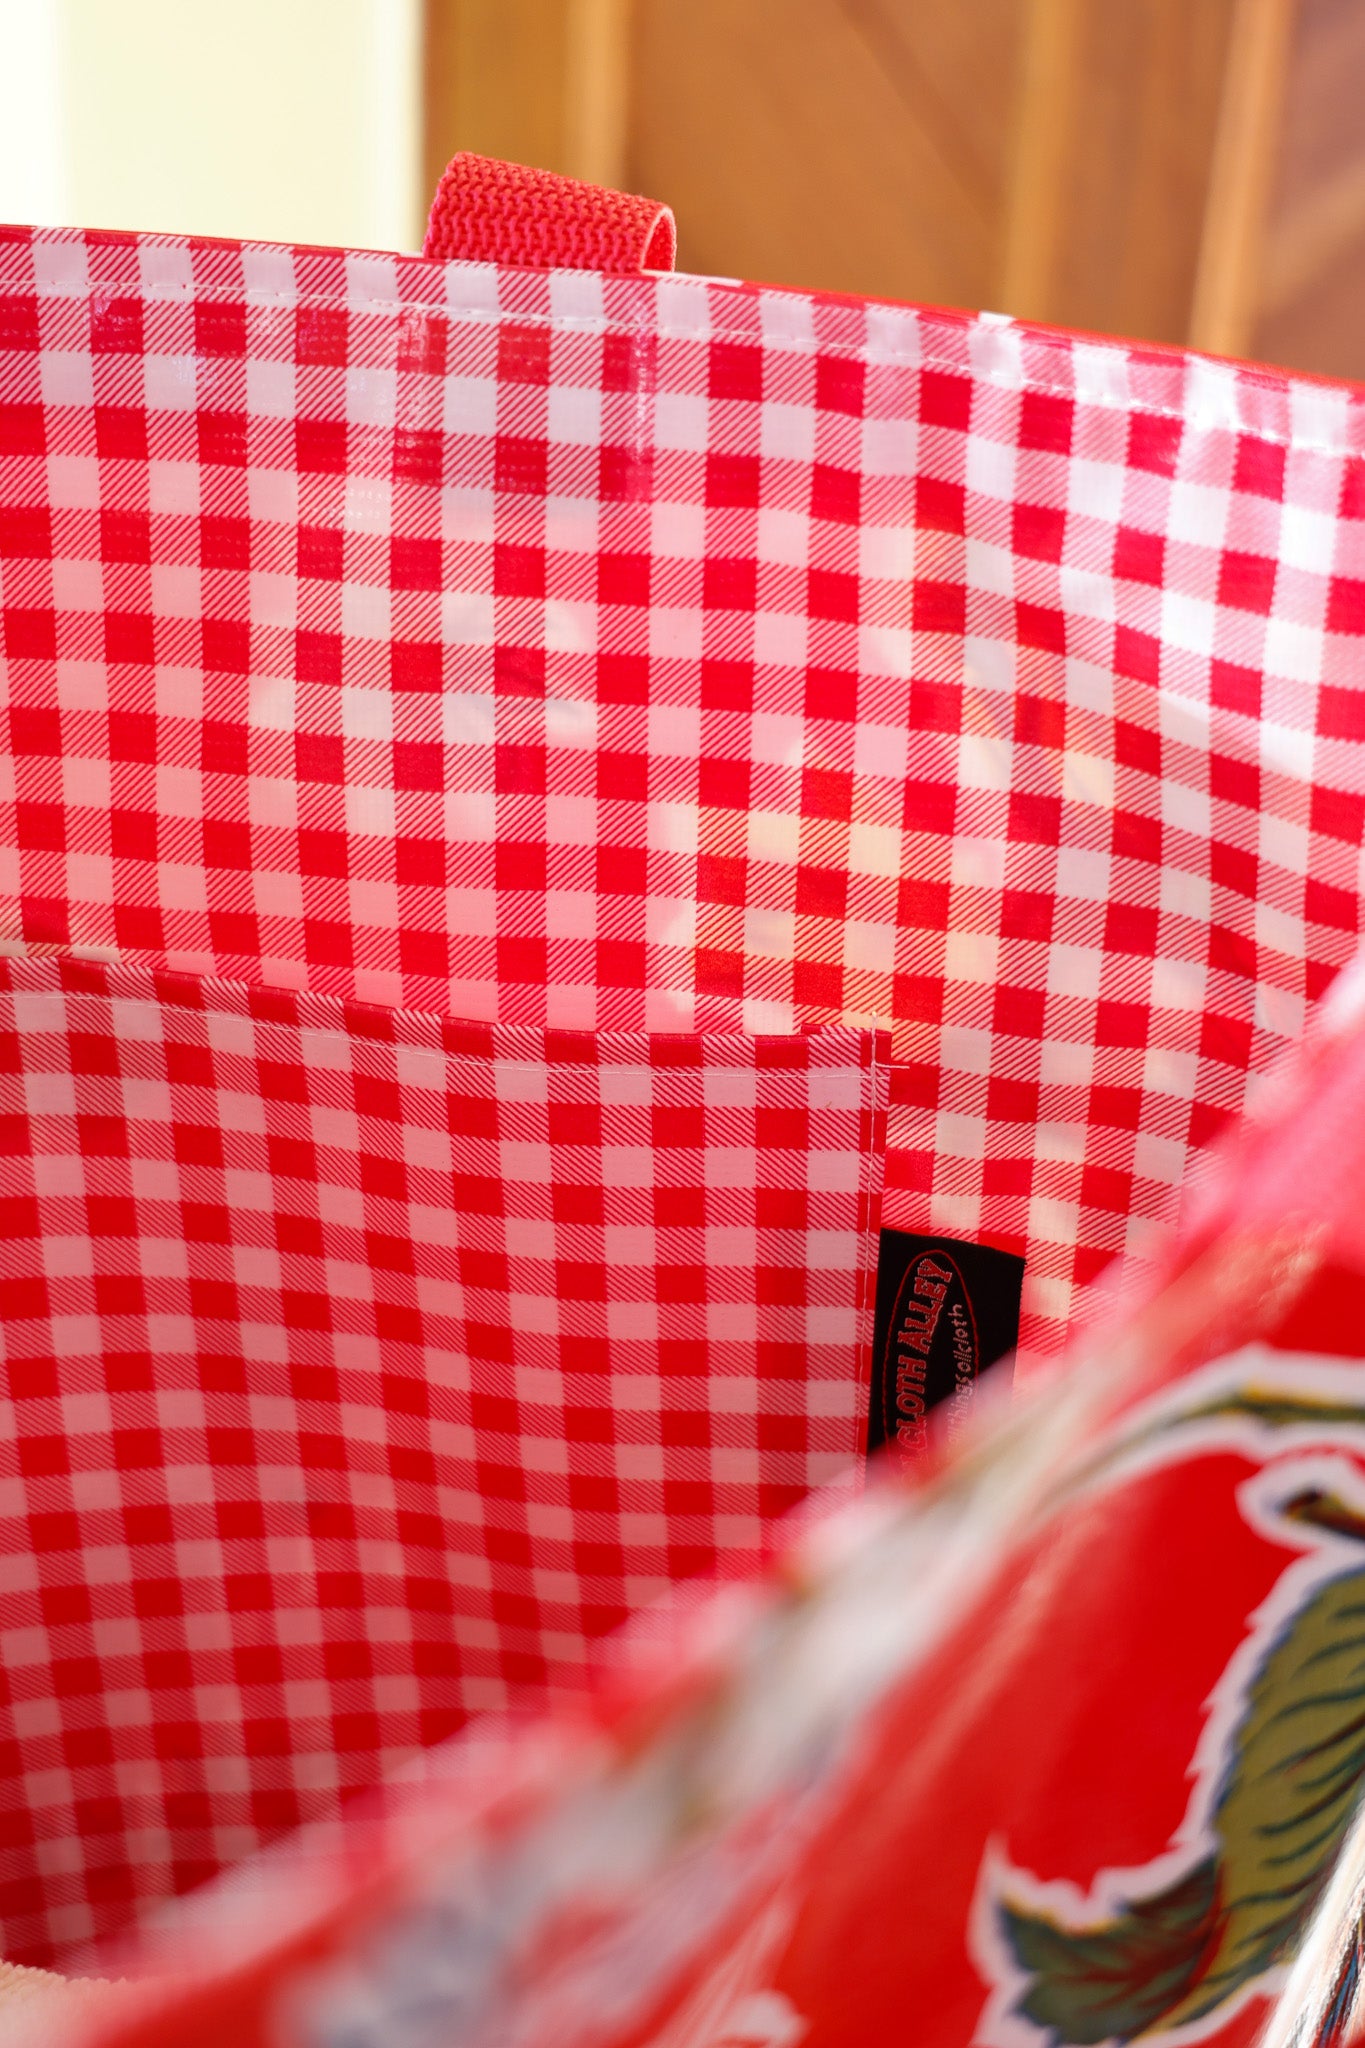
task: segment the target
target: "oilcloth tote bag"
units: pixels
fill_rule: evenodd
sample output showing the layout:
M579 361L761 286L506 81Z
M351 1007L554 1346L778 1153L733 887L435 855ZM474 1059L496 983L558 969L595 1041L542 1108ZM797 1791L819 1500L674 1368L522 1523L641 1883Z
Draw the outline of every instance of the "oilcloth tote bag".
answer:
M1019 1387L1047 1377L1109 1257L1140 1245L1210 1136L1356 945L1361 825L1359 399L1346 389L982 319L669 276L659 209L458 159L441 187L425 259L26 229L0 241L0 571L4 656L4 1524L0 1589L9 1799L0 1882L5 1954L62 1961L394 1770L482 1710L573 1691L599 1637L678 1579L755 1566L777 1518L819 1484L852 1484L869 1434L916 1439L918 1393L871 1357L878 1257L945 1260L978 1331L1015 1298Z

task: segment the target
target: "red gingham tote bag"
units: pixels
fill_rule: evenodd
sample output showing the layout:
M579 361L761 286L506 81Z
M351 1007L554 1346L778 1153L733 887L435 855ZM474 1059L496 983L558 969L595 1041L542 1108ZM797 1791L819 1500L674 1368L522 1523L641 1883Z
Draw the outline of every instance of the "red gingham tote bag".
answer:
M960 315L674 276L660 209L458 160L441 188L425 258L34 229L0 238L0 1110L4 1411L0 1473L0 1741L10 1788L0 1840L0 1950L20 1962L65 1959L396 1769L482 1710L572 1692L601 1636L681 1579L753 1569L778 1518L817 1486L855 1487L867 1433L876 1223L1024 1261L1016 1384L1046 1380L1110 1258L1142 1249L1205 1145L1357 946L1365 779L1358 669L1365 600L1360 396L1278 374Z

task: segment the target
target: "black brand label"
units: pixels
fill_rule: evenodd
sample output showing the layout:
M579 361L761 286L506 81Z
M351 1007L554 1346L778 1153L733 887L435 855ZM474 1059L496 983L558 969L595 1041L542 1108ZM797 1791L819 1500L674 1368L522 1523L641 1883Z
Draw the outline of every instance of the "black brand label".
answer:
M952 1434L969 1412L979 1374L1017 1348L1024 1260L994 1248L885 1228L880 1232L868 1442L869 1453L888 1443L905 1456L912 1456L928 1443L928 1412L940 1403L952 1402L947 1428Z

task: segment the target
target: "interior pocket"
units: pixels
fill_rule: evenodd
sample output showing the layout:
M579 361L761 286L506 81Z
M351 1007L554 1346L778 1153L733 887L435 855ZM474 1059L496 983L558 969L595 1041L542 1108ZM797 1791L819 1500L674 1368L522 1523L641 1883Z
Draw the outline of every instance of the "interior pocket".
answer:
M752 1569L774 1517L854 1463L864 1427L874 1209L880 1192L886 1065L880 1039L845 1028L804 1036L581 1034L498 1027L71 959L0 961L0 1140L6 1155L0 1306L5 1343L0 1615L11 1737L2 1887L5 1953L35 1960L120 1924L139 1903L187 1887L456 1728L470 1712L573 1685L592 1642L681 1576Z

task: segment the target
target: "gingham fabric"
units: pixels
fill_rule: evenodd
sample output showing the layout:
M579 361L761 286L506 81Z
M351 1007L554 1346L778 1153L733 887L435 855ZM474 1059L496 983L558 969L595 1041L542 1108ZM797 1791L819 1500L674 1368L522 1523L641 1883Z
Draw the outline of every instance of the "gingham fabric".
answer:
M4 1952L42 1953L105 1928L134 1901L182 1888L458 1726L470 1712L563 1690L583 1669L589 1643L686 1575L753 1570L776 1515L853 1466L865 1423L871 1233L884 1138L886 1050L872 1034L675 1038L505 1030L78 961L0 961L0 1305L6 1386L0 1413L0 1677L9 1822L0 1844Z
M687 279L542 273L398 257L17 230L0 237L0 945L9 953L254 989L240 1000L357 1004L545 1034L699 1034L727 1039L829 1029L891 1032L885 1222L994 1244L1027 1258L1020 1379L1055 1358L1101 1266L1168 1208L1194 1154L1357 943L1365 778L1359 659L1365 623L1365 410L1352 392L978 319ZM102 1541L131 1607L93 1616L86 1714L109 1688L131 1716L78 1812L62 1708L15 1702L13 1727L48 1745L40 1767L13 1748L18 1869L42 1834L43 1903L10 1939L35 1956L242 1848L429 1732L416 1644L456 1638L421 1616L433 1523L355 1565L386 1580L385 1664L316 1675L329 1644L283 1641L273 1566L253 1581L260 1637L215 1645L241 1685L267 1688L282 1762L263 1778L244 1749L169 1815L185 1712L103 1666L168 1656L164 1682L213 1722L220 1695L150 1591L219 1566ZM824 1380L811 1362L796 1414L774 1407L773 1491L728 1528L693 1529L685 1496L607 1530L604 1556L565 1569L538 1545L507 1568L551 1574L528 1610L431 1681L453 1712L564 1651L672 1567L658 1550L746 1552L762 1519L840 1446L808 1436ZM276 1360L232 1349L245 1291L234 1231L287 1210L284 1171L263 1212L213 1193L227 1244L133 1208L114 1280L221 1286L211 1357L251 1362L224 1400L263 1401L287 1440L299 1425ZM416 1230L412 1274L375 1263L372 1375L411 1389L428 1344L400 1314L428 1241ZM113 1403L126 1344L94 1322L44 1352L86 1376L38 1399ZM64 1520L16 1530L13 1570L30 1583L83 1542ZM274 1466L230 1434L206 1465L262 1504ZM50 1223L40 1205L28 1256L78 1259L91 1223ZM394 1219L358 1227L402 1247L411 1218L382 1172L373 1197ZM378 1403L370 1441L406 1447L424 1422ZM144 1336L126 1350L170 1372L197 1354ZM613 1388L600 1426L623 1446L641 1424ZM860 1360L845 1352L836 1402L844 1449ZM353 1314L357 1298L310 1278L298 1291ZM339 1373L337 1327L307 1357ZM197 1016L151 982L157 1016ZM160 1514L152 1465L129 1492ZM316 1263L316 1236L274 1253ZM356 1287L357 1240L337 1256Z
M802 1023L889 1023L894 1036L887 1221L994 1242L1028 1257L1020 1378L1057 1351L1099 1267L1167 1206L1192 1154L1354 946L1365 779L1358 675L1365 614L1365 412L1349 391L982 320L684 279L506 271L391 257L25 230L0 245L0 534L10 791L0 807L0 912L11 934L199 971L556 1029L786 1029Z

